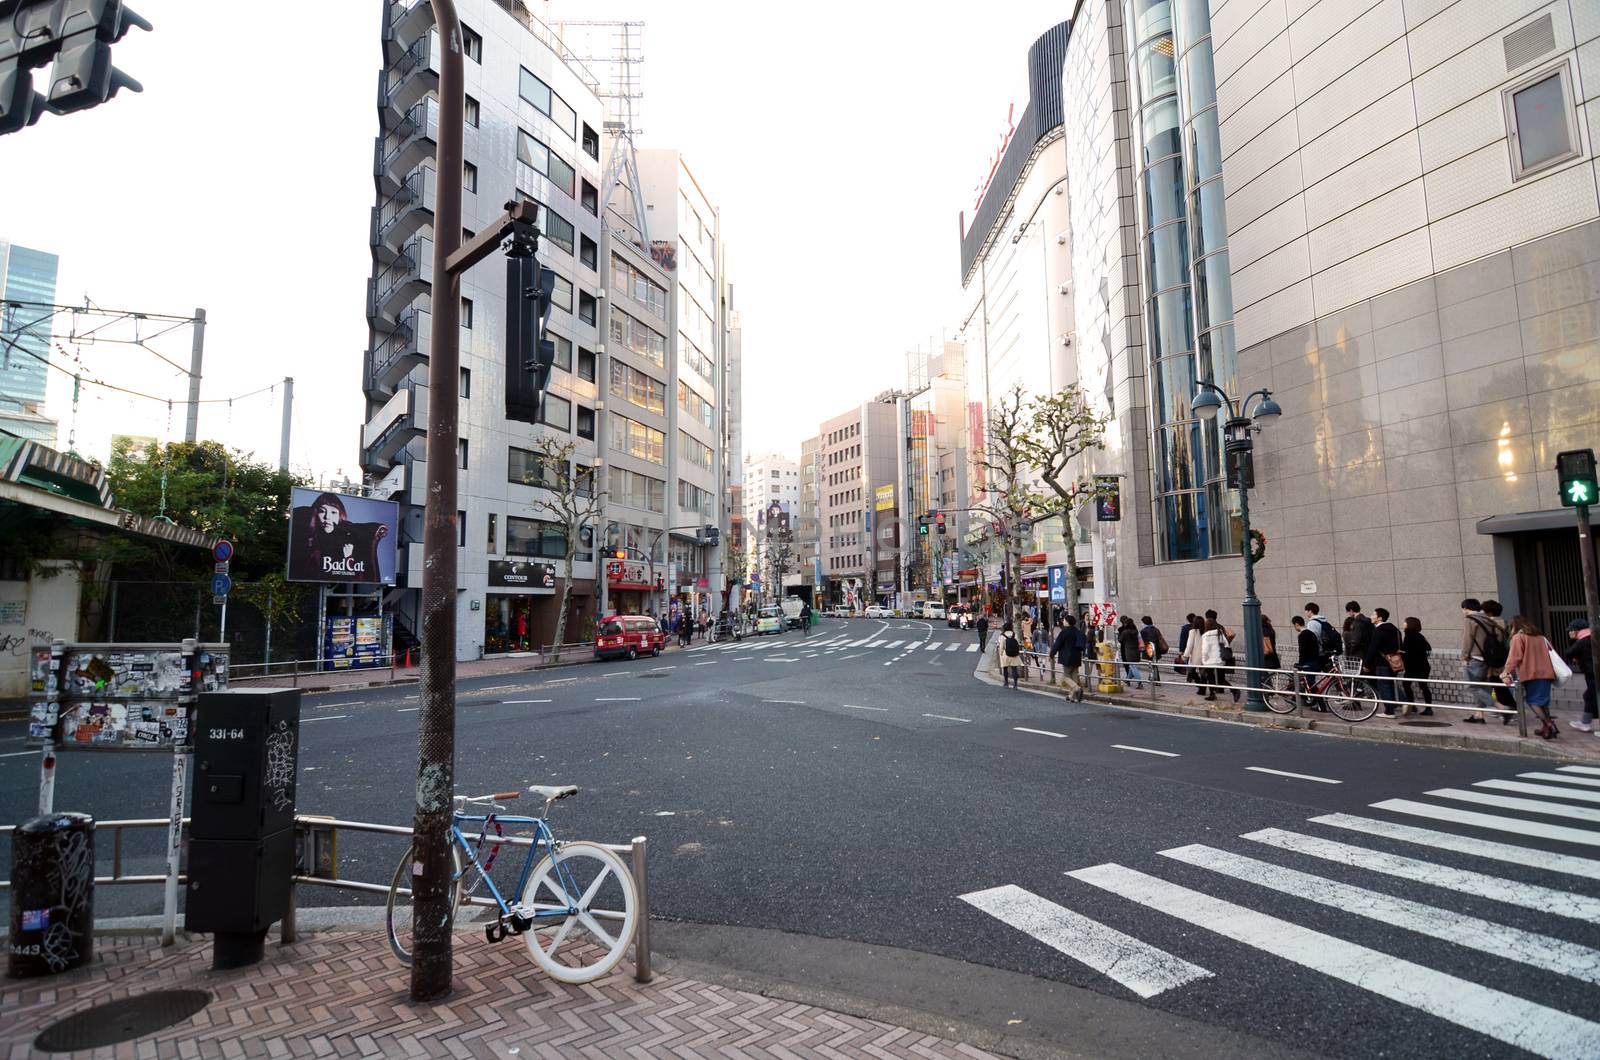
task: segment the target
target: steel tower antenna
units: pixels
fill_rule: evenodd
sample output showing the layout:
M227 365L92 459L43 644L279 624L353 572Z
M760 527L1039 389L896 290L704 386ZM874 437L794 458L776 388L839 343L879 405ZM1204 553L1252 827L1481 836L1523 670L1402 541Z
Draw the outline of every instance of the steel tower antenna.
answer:
M649 252L650 240L637 167L635 139L644 132L639 124L640 104L644 97L641 85L640 68L643 63L643 21L560 20L554 25L564 44L578 54L579 61L602 77L609 72L609 88L597 92L608 107L604 128L610 143L603 179L604 187L600 215L610 231ZM617 225L607 215L620 188L631 212L625 227Z

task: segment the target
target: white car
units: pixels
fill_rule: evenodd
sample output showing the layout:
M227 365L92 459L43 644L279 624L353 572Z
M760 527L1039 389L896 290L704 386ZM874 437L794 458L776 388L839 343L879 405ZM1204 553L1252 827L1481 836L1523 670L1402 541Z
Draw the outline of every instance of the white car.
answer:
M851 618L855 612L848 606L839 605L832 608L829 612L830 616L840 618Z
M868 618L885 618L894 617L894 613L892 609L878 605L869 605L864 612L864 616Z
M925 606L921 617L928 620L943 620L947 617L945 605L940 602L933 602L929 601Z
M756 635L771 633L781 635L785 626L785 621L783 613L778 607L764 607L757 613L756 628Z

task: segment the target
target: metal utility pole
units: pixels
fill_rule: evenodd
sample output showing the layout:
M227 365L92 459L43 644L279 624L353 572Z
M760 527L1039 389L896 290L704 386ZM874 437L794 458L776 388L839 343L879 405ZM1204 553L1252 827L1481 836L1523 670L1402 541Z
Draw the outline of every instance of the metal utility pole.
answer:
M196 308L194 313L188 402L185 438L186 442L193 444L197 441L197 434L204 336L206 317L204 308Z
M289 466L289 460L294 379L286 376L283 381L284 387L282 414L280 453L280 460L279 465L280 471L287 471Z
M529 200L507 204L507 211L463 245L461 241L461 204L463 179L464 81L462 31L453 0L430 0L441 45L438 125L435 167L436 180L429 401L426 451L427 491L424 518L420 700L417 777L413 824L413 950L409 996L415 1001L431 1001L447 995L452 983L452 860L449 847L449 828L454 788L454 757L458 475L460 275L514 237L508 256L531 256L537 243L537 204Z

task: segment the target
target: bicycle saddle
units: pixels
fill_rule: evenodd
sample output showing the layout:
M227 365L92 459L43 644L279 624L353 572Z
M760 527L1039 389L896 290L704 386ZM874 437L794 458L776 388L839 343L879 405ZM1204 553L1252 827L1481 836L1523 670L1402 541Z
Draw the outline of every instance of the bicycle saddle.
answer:
M576 794L579 789L573 785L554 786L540 785L532 785L527 790L531 793L550 801L559 800Z

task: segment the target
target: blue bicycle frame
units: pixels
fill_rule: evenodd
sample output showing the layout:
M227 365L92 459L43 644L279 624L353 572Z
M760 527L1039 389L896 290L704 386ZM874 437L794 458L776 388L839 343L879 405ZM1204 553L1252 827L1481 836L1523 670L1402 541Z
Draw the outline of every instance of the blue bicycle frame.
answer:
M451 840L461 848L468 862L453 876L452 884L459 885L470 867L475 868L501 912L502 916L516 915L478 857L478 852L484 844L493 841L487 834L488 827L493 824L531 825L536 833L520 872L513 894L519 896L524 893L541 848L555 854L555 839L545 820L540 818L492 814L472 815L457 813L452 815ZM576 912L574 883L564 865L557 859L553 867L568 904L565 909L552 909L539 912L521 911L529 919L565 917ZM469 839L460 824L474 822L481 824L476 840Z

